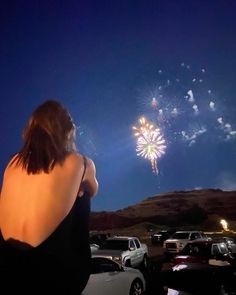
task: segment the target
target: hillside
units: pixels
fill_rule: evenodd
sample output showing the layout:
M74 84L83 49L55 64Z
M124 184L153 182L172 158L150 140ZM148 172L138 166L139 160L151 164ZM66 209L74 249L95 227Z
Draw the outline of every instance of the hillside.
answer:
M91 215L91 230L103 230L128 227L140 223L147 222L168 227L177 227L189 225L200 226L209 229L215 228L221 218L227 219L230 225L236 224L236 191L224 191L217 189L203 189L205 190L181 191L163 193L156 196L150 197L135 205L119 210L112 212L93 212Z

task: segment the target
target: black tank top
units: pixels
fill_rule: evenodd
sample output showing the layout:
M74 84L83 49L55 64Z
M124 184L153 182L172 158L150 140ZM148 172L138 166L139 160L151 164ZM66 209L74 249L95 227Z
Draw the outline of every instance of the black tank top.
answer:
M82 197L77 197L70 211L50 236L37 247L33 247L25 243L13 240L4 241L2 234L0 238L1 242L0 251L0 278L3 274L8 290L7 291L9 295L10 288L15 288L12 291L19 293L21 289L24 294L48 294L48 292L54 292L51 294L79 294L84 288L88 280L90 272L90 260L91 256L89 240L90 196L86 191ZM86 169L86 159L84 156L84 170L81 182L82 182ZM29 283L38 286L34 291L29 287ZM14 285L8 282L9 278L14 278L15 282ZM3 285L1 281L0 288ZM16 281L18 286L16 290Z

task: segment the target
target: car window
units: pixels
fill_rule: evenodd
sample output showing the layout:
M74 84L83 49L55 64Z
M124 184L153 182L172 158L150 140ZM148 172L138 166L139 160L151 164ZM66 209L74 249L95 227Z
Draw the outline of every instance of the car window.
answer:
M201 237L202 236L198 233L195 233L195 239L200 239Z
M171 238L174 239L189 239L189 233L183 233L177 232L174 234L173 235Z
M227 248L226 244L222 243L218 246L220 247L220 252L223 254L225 254L229 252Z
M120 250L124 251L128 250L128 241L126 240L117 240L113 239L115 240L106 240L102 246L101 245L100 249L105 249Z
M133 240L130 240L129 245L130 248L135 248L135 245Z
M212 247L212 254L215 255L220 253L219 249L217 244L213 244Z
M201 232L201 237L205 239L209 238L208 237L204 232Z
M137 248L139 249L140 248L140 244L138 240L136 238L134 241Z
M110 259L97 257L98 258L92 258L91 263L91 272L92 274L96 274L100 273L109 272L120 271L120 266L111 260Z

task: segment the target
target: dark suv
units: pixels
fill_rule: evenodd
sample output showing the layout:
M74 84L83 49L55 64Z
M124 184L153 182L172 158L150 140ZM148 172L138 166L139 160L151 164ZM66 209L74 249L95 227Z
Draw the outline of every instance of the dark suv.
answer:
M99 247L102 246L107 239L108 238L111 236L109 233L99 233L91 235L89 241L90 239L90 244L97 244Z
M231 292L236 292L235 260L231 253L224 242L219 242L211 240L212 241L195 241L187 243L183 250L171 260L173 261L172 268L162 271L164 284L170 288L187 291L198 292L197 294L219 294L219 291L222 286L228 294L236 294Z
M151 237L151 242L154 246L155 245L161 244L162 245L164 241L168 239L174 232L172 232L167 230L163 230L152 234Z
M196 263L209 263L209 260L215 259L216 260L226 261L230 263L230 264L235 263L235 260L228 248L225 242L219 241L219 242L212 240L210 241L195 241L187 243L187 244L181 252L173 258L173 261L175 265L181 263L189 263L187 262Z
M221 237L213 238L214 241L222 242L226 243L227 246L231 253L235 256L236 256L236 242L234 238L228 237L222 236L224 237Z

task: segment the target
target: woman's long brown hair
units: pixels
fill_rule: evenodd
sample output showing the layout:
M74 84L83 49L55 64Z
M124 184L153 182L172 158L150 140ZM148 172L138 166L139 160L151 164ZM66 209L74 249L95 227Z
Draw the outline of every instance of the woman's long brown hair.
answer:
M35 174L44 171L46 174L52 170L56 163L62 164L68 152L76 150L75 145L75 128L73 122L69 113L59 101L49 100L38 107L33 113L23 133L24 145L12 163L16 162L16 165L22 165L23 168L26 169L28 174Z

